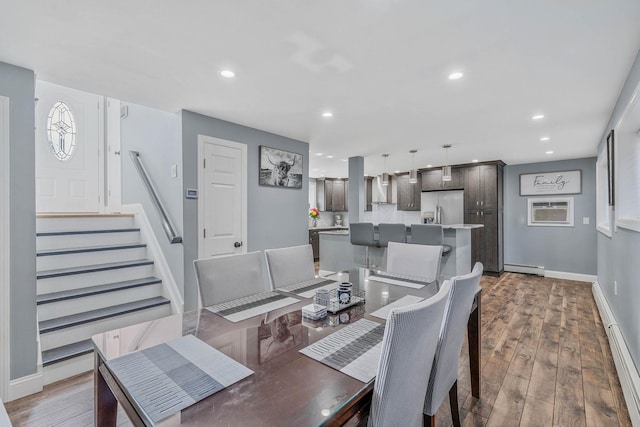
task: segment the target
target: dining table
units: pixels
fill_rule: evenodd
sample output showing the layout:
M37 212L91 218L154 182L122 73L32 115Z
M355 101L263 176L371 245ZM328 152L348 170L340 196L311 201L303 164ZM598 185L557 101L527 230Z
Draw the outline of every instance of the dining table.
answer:
M135 426L170 425L206 426L340 426L370 404L375 378L364 382L302 354L301 350L362 319L384 324L385 320L371 314L407 296L426 299L436 294L440 286L437 280L416 288L382 281L376 277L382 272L364 268L356 268L333 274L328 279L352 284L354 295L361 295L359 303L315 321L302 316L301 308L313 303L313 298L296 297L299 302L239 321L233 322L205 308L173 315L98 334L92 337L95 351L94 384L95 426L117 426L118 403ZM160 421L154 421L144 409L142 400L129 390L114 372L111 362L121 357L190 335L254 372L242 379ZM480 288L476 295L467 327L472 395L480 398L481 294Z

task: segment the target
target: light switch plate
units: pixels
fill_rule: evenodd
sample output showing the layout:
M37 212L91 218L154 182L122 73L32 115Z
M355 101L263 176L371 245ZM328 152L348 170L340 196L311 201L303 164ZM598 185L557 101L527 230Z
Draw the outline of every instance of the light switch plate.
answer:
M177 176L177 164L175 164L171 166L171 176L172 178L176 178Z
M588 217L583 217L583 223L584 225L588 225L590 222L590 218Z

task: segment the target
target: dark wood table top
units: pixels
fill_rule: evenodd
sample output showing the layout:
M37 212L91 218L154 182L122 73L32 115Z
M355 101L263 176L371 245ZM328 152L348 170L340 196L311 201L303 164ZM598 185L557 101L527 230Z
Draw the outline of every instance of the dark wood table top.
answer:
M171 316L100 334L93 336L96 352L96 373L99 367L107 376L111 373L102 362L139 350L191 334L254 371L252 375L193 405L166 420L167 425L179 420L180 425L209 426L315 426L330 422L351 402L372 389L372 383L366 384L299 353L302 348L361 318L384 322L368 314L406 295L414 295L428 298L437 292L436 282L419 289L384 283L369 279L372 270L358 269L330 277L340 281L348 281L366 293L366 302L346 309L321 321L311 322L301 317L301 307L311 303L311 299L303 299L298 303L236 323L231 322L205 309ZM126 399L138 413L140 408L112 377L109 387L119 401ZM140 420L131 420L136 424L152 424L139 412Z

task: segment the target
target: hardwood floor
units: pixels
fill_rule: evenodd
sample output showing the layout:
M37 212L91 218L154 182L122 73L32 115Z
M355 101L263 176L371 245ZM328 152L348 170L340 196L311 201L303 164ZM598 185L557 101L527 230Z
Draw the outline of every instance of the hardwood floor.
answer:
M632 427L624 401L606 336L588 283L560 280L508 273L499 278L483 276L482 333L482 399L471 397L466 339L459 365L458 395L462 426L552 426L556 427L597 426L615 426ZM84 374L44 388L44 392L6 404L13 426L91 426L93 421L93 379L91 374ZM444 427L452 426L449 404L446 398L436 416L436 425ZM118 426L130 425L123 413L119 413Z

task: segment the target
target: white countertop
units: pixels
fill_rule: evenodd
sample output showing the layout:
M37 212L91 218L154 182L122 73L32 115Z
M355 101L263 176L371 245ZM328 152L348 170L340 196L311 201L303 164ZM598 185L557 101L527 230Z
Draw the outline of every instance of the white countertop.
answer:
M454 230L468 230L481 228L485 226L481 224L442 224L443 229ZM326 229L324 230L320 229L319 234L344 235L349 235L349 229L335 230L330 230ZM410 225L407 225L408 230L410 227ZM379 225L375 224L376 228Z

